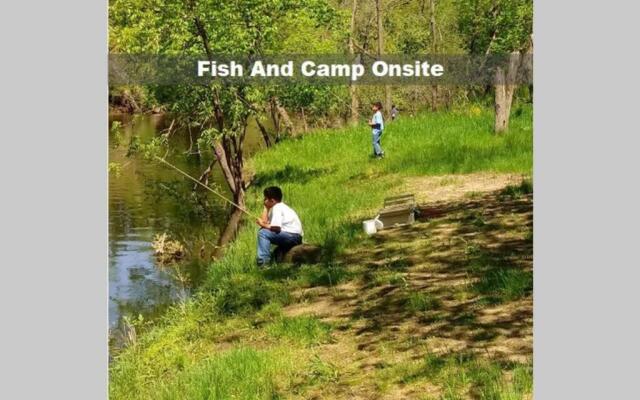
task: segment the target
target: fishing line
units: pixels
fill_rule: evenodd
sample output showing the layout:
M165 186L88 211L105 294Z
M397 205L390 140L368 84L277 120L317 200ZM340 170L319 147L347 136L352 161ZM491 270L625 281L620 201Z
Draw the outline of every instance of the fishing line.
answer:
M191 176L174 165L161 158L157 156L153 157L170 167L184 176L195 182L213 193L219 197L235 207L247 215L257 219L261 219L256 216L218 192L203 183L199 180Z

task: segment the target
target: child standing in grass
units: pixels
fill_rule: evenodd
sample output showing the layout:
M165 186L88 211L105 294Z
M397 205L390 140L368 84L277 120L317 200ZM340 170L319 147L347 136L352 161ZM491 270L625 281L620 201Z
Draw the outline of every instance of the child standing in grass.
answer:
M373 145L374 157L379 158L384 158L384 152L380 144L382 133L383 133L384 125L383 117L381 112L382 108L382 103L379 101L372 104L372 110L374 114L369 124L372 128L372 141Z
M392 104L391 113L391 120L393 121L397 118L399 111L394 104L393 106Z
M284 203L282 201L283 194L279 187L272 186L264 189L264 209L262 214L256 223L262 228L258 231L257 250L257 263L259 267L269 263L271 259L271 255L270 248L271 244L277 245L280 252L285 253L293 247L302 243L303 232L301 222L296 212Z

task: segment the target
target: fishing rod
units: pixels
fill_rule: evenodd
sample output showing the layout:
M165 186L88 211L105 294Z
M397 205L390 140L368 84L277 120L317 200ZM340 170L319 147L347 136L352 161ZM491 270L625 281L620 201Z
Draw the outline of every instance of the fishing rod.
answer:
M254 218L259 219L260 218L251 213L244 208L229 199L223 195L219 193L207 185L206 185L199 180L191 176L174 165L168 162L164 159L160 157L154 155L154 158L158 160L181 174L182 175L195 182L201 186L205 188L214 194L228 203L232 205L247 215Z

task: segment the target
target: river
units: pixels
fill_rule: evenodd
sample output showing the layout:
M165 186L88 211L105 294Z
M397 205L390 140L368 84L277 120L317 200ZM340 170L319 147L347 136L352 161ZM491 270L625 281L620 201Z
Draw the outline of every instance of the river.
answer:
M136 116L117 114L109 117L110 128L115 120L121 124L121 128L109 131L109 328L116 328L123 316L135 317L141 315L147 320L155 318L182 296L187 296L202 282L208 262L208 251L216 241L219 230L226 224L227 206L213 195L201 192L197 197L192 194L193 184L165 166L145 159L140 155L127 155L130 143L135 135L144 143L162 133L171 123L171 117L159 115L144 115ZM169 141L171 151L165 158L196 178L206 167L214 155L209 151L197 155L195 140L198 132L192 129L192 141L188 130L182 129L171 134ZM182 279L178 279L174 269L163 267L156 262L152 243L155 236L164 233L186 245L189 261L181 264ZM256 127L252 125L248 131L246 141L246 157L265 145ZM213 184L224 193L229 193L218 166L213 175Z

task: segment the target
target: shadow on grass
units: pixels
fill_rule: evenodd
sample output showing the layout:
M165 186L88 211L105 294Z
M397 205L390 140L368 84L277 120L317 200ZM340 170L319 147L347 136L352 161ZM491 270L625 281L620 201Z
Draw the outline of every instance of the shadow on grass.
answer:
M468 349L482 350L510 339L512 343L501 350L506 356L531 356L532 309L531 298L533 286L532 261L532 195L528 186L522 185L516 188L492 192L477 198L423 205L418 221L413 225L383 230L345 257L345 263L363 265L367 270L362 276L363 288L352 315L353 319L362 319L365 323L356 333L361 336L359 350L372 349L388 340L411 343L417 337L423 340L438 338L446 343ZM398 336L398 326L405 326L406 337Z
M273 182L304 184L308 182L312 179L321 176L330 172L330 169L326 168L302 168L298 166L293 166L290 164L286 164L283 168L275 171L270 171L266 173L257 174L254 178L252 185L260 187Z

